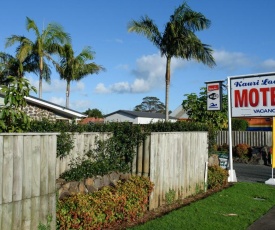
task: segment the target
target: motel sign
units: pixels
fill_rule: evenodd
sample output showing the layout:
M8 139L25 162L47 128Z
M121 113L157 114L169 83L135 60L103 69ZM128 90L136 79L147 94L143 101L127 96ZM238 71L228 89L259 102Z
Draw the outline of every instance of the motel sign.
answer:
M275 117L275 73L271 74L266 74L255 76L247 76L232 78L230 78L231 92L231 105L232 117L256 117L260 116Z

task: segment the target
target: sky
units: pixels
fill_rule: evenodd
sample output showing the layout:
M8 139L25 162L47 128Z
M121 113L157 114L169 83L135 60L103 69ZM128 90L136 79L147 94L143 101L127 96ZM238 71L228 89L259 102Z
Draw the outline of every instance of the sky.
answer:
M143 16L148 15L156 24L161 32L175 10L184 1L176 0L91 0L68 1L62 0L54 1L28 0L22 1L10 0L1 2L0 27L0 51L15 55L16 46L5 48L6 39L12 35L23 35L33 40L35 37L32 31L26 31L26 16L34 20L41 31L50 23L54 22L62 25L65 31L70 34L74 51L77 56L85 46L90 46L95 53L94 62L104 67L105 71L98 74L88 75L80 81L71 83L70 108L82 112L88 109L99 109L104 115L120 110L133 110L135 106L140 104L144 97L150 96L159 98L161 102L165 103L165 58L161 57L158 49L144 36L127 32L127 25L132 20L138 20ZM260 0L186 0L192 10L203 13L211 22L210 28L196 33L197 37L204 43L210 45L213 50L216 66L211 68L193 60L172 59L171 68L171 81L169 98L169 110L174 111L182 102L186 98L186 94L194 93L198 94L207 81L226 80L228 76L234 76L275 71L275 0ZM51 84L43 83L43 90L42 99L61 105L65 105L65 92L66 84L52 67ZM26 77L38 90L38 76L26 73ZM32 96L39 96L32 92Z

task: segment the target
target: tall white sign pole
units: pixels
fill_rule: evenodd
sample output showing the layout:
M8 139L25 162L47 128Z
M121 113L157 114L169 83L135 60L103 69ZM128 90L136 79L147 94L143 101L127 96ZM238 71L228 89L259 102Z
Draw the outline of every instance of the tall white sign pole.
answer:
M228 96L228 126L229 150L229 156L230 164L229 173L228 182L237 182L236 174L234 169L233 168L233 161L232 144L232 133L231 116L231 88L230 77L227 78Z

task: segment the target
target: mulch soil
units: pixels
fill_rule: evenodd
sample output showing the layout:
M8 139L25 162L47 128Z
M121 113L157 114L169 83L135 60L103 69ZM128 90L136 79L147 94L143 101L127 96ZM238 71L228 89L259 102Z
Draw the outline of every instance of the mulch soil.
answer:
M109 228L105 228L104 230L123 230L134 226L143 224L149 221L163 216L167 214L172 211L176 210L197 201L208 197L215 193L232 186L234 184L230 183L221 188L211 189L210 189L205 192L201 193L179 200L172 204L168 205L164 205L156 209L148 211L143 215L143 217L135 221L129 222L125 222L117 224Z

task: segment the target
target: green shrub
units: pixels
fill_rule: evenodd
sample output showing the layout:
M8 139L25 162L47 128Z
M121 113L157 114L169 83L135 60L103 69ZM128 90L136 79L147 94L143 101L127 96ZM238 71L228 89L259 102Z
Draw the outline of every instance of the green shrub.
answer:
M74 148L74 144L73 139L71 134L63 132L61 132L57 137L57 150L56 148L57 157L61 158L61 159L69 154L72 149Z
M125 173L130 172L131 168L131 164L135 153L133 150L135 145L137 145L135 138L125 137L122 132L114 136L112 136L106 140L96 140L96 148L87 152L82 158L78 158L71 160L70 165L70 169L59 176L68 181L79 181L86 178L90 178L94 176L101 175L105 175L113 171L123 172Z
M148 198L153 189L153 185L148 178L134 176L125 181L119 181L116 187L104 187L99 191L89 194L77 194L57 202L57 214L56 216L58 229L100 229L110 227L116 223L119 223L123 221L134 221L141 217L147 209L148 202Z
M249 126L248 121L242 119L238 119L234 118L236 119L232 119L232 130L235 131L246 131L248 127Z
M208 168L208 189L222 188L224 186L228 183L228 171L224 169L219 166L211 166L209 167Z
M51 224L53 217L52 219L52 215L48 215L47 218L47 222L48 223L44 224L40 222L39 221L38 230L51 230Z
M175 201L176 191L174 189L170 189L169 187L169 192L166 192L165 194L165 198L166 204L171 204Z
M213 126L209 126L208 129L208 153L209 157L210 155L215 153L216 151L216 147L217 147L216 145L217 131Z
M35 87L31 86L28 80L22 77L16 78L18 77L9 76L8 79L10 81L8 86L1 86L1 92L5 93L4 102L4 106L0 108L0 132L23 132L27 130L30 126L30 119L27 115L22 109L27 105L25 97L29 95L31 91L37 92L36 91Z

